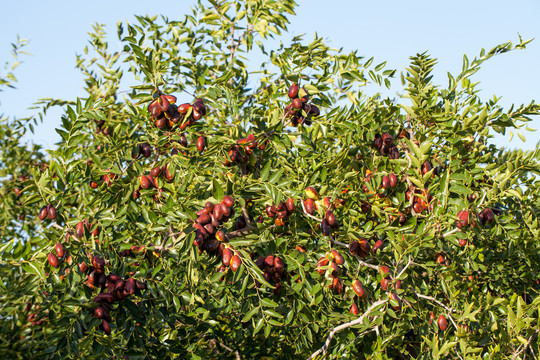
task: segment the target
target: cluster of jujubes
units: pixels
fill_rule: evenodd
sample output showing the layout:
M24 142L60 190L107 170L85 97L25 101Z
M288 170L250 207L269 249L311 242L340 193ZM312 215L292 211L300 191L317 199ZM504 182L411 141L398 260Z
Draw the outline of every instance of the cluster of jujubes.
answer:
M56 243L55 246L55 251L54 253L52 252L48 254L48 261L51 266L55 268L57 268L62 261L63 261L66 254L62 244L60 243Z
M99 226L96 226L96 223L90 223L88 219L85 219L84 221L77 223L76 227L75 228L75 234L78 239L82 239L85 235L85 230L89 232L91 236L97 237L99 236L100 228ZM69 239L69 237L66 238Z
M233 145L227 153L227 155L223 161L223 165L228 166L232 166L235 164L244 165L254 167L256 166L258 160L256 155L253 151L257 149L262 150L266 148L267 141L259 143L253 134L250 134L245 138L237 140L237 144Z
M113 130L111 127L107 126L105 126L105 121L103 120L98 120L94 119L94 120L97 124L96 130L96 134L102 133L104 136L111 136L113 132Z
M94 310L93 314L97 318L102 320L101 328L105 333L110 334L111 330L110 323L112 320L110 315L111 305L135 294L146 288L145 284L138 280L131 278L124 279L120 276L116 274L105 275L105 261L101 258L95 256L91 257L93 267L89 267L83 263L79 265L81 272L88 274L86 285L92 289L100 287L101 291L98 295L94 297L93 302L100 304Z
M329 253L319 259L316 265L316 270L320 275L324 275L328 270L330 273L331 283L328 287L332 289L337 293L340 294L343 292L343 286L339 278L340 266L345 263L345 258L336 250L334 249Z
M281 292L281 281L286 278L287 274L283 260L276 255L260 256L255 262L259 269L263 271L263 276L266 281L274 286L274 294L277 295Z
M398 147L394 143L394 138L389 133L385 133L381 136L380 134L376 134L372 144L378 151L379 149L380 154L384 156L388 156L392 159L399 159L400 155Z
M52 219L50 220L55 220L57 215L57 211L55 207L51 204L47 204L40 209L39 214L38 216L40 220L44 220L47 218Z
M177 100L175 96L162 94L158 89L154 94L155 99L149 104L148 109L156 127L165 130L171 129L178 125L181 130L193 125L204 116L206 115L206 108L202 99L197 99L193 104L185 103L177 106L175 104Z
M274 222L276 226L284 226L288 221L288 217L293 213L296 208L293 198L289 198L285 203L281 202L277 206L274 204L266 206L266 212L267 216L271 218L275 218Z
M224 248L221 243L228 241L224 231L220 230L218 232L218 227L229 220L234 214L234 199L227 194L220 203L215 204L210 201L206 203L204 208L199 210L196 212L197 218L194 226L196 230L193 243L198 249L200 254L204 251L213 254L222 255Z
M291 102L285 109L287 115L291 117L291 125L296 126L303 124L307 126L311 125L312 121L311 118L320 115L320 110L316 105L308 104L308 101L310 96L308 92L304 87L300 88L298 84L292 84L288 91L288 96L291 100Z

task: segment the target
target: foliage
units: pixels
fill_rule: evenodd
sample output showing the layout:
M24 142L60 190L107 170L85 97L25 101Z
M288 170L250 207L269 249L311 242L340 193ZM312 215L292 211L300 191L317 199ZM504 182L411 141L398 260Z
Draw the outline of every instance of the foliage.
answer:
M502 44L470 60L464 56L462 71L444 87L431 82L436 60L426 53L411 56L411 65L400 74L404 88L401 100L367 94L366 85L389 86L397 72L355 54L329 48L320 37L308 42L299 37L272 50L264 43L286 31L295 1L211 1L198 3L182 20L139 16L136 23L119 23L117 32L123 48L110 50L103 25L95 25L88 48L77 58L77 66L85 76L86 98L42 101L43 111L56 104L65 107L57 147L45 153L20 141L32 120L4 120L0 123L1 233L0 350L9 358L224 358L341 358L500 358L538 354L539 210L539 148L531 152L503 150L488 142L494 133L523 127L540 109L536 102L505 110L493 99L483 102L471 77L489 57L525 47L528 41ZM88 286L89 274L76 265L84 262L99 270L96 258L105 259L104 273L137 280L146 287L110 304L111 335L94 315L99 287ZM206 116L181 131L181 121L170 129L158 129L147 107L162 93L178 96L178 104L204 100ZM218 226L226 234L220 250L202 251L210 240L199 240L198 217L207 202L224 203L227 195L234 199L234 217ZM290 117L288 90L296 82L310 94L309 104L317 106L321 114L309 120L306 111ZM281 281L265 275L258 258L271 255L282 258L285 268ZM141 189L141 176L166 165L172 179L159 178L156 186ZM292 198L297 208L278 220L267 215L267 208ZM222 265L222 249L231 248L242 258L238 270ZM321 196L317 210L308 215L306 187L313 187ZM337 276L330 265L316 266L325 257L339 263L335 249L345 258ZM48 260L58 242L66 249L57 268ZM40 208L50 204L57 210L56 218L39 220ZM340 225L328 231L324 200ZM254 70L248 60L254 53L267 59ZM373 251L350 253L364 238ZM358 279L367 293L360 299L351 284ZM139 156L143 142L152 147L152 156ZM447 329L429 318L446 317ZM390 173L397 175L398 183L388 187ZM197 139L203 135L206 147L197 149ZM349 312L354 302L361 316ZM231 150L239 152L239 161L232 159ZM302 114L303 124L293 123Z

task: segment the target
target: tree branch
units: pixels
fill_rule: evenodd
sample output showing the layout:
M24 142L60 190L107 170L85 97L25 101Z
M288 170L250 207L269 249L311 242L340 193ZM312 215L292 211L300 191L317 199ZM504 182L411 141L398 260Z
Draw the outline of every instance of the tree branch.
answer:
M387 302L389 300L379 300L371 305L364 313L362 316L352 321L338 326L330 330L329 334L323 346L309 357L308 356L307 360L312 360L320 354L324 356L328 350L330 344L332 340L336 333L340 331L355 325L361 324L366 316L376 308L381 305Z

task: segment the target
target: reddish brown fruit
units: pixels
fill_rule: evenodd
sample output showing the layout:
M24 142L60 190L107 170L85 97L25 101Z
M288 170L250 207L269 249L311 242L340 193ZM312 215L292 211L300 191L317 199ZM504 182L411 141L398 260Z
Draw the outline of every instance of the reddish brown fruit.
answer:
M379 270L382 276L385 276L390 275L390 271L389 267L385 265L381 265L379 268Z
M329 264L329 259L325 257L323 257L319 259L316 266L316 271L321 275L323 275L324 274L326 270L321 268L328 266L327 265Z
M234 200L231 196L227 195L226 194L223 198L222 203L228 207L230 208L234 206Z
M424 175L426 174L433 169L433 167L430 161L428 160L422 164L421 171L422 175Z
M55 250L56 254L59 258L63 258L65 254L65 252L62 244L60 243L56 243L55 246Z
M436 257L436 262L440 265L441 265L445 266L446 264L446 260L443 254L438 254L437 259Z
M55 219L57 215L57 211L55 207L53 205L49 204L47 207L47 212L49 219L53 220Z
M434 315L433 311L430 311L429 324L431 325L434 319L435 319L435 315Z
M240 266L241 264L241 258L237 255L235 254L231 259L230 263L230 267L232 271L236 272Z
M141 188L146 189L153 187L153 182L151 178L145 175L141 175L140 180L140 184Z
M357 255L360 250L360 245L357 241L353 241L349 246L349 251L351 255Z
M101 326L104 332L108 335L112 334L111 333L111 329L110 325L106 320L102 320L102 324Z
M318 200L319 199L319 195L317 191L312 187L307 187L305 190L306 196L310 199L314 200Z
M390 299L393 300L395 300L397 303L397 305L392 305L393 309L399 311L401 310L401 300L399 296L395 293L393 291L390 295Z
M315 203L313 199L309 198L304 201L304 207L307 214L313 215L315 211Z
M292 84L289 89L288 92L288 97L291 99L297 98L298 94L299 88L298 84Z
M356 303L353 302L350 309L350 313L354 315L358 315L359 313L358 307L357 307Z
M163 168L159 166L156 167L150 171L150 175L155 178L157 178L162 172Z
M384 175L382 179L381 186L384 189L388 189L390 187L390 183L389 178L387 175Z
M49 253L48 256L48 261L51 266L55 268L59 266L59 262L58 258L55 254L51 253Z
M47 206L48 205L44 206L40 209L39 216L38 216L40 220L44 220L48 215L48 211Z
M196 219L196 222L202 225L205 225L211 222L211 219L209 215L208 214L204 214L200 216Z
M223 242L227 242L227 238L225 232L223 230L219 230L216 234L215 236L218 241Z
M222 259L222 263L224 266L228 266L230 265L233 254L230 248L226 248L223 250Z
M470 225L471 216L469 211L461 210L463 211L458 212L457 218L458 216L458 221L456 225L456 227L460 229L468 226L469 225Z
M459 245L463 247L467 245L467 239L459 239Z
M197 140L197 149L200 153L201 152L205 150L205 137L203 136L199 136Z
M337 294L341 294L343 291L343 286L339 278L336 277L332 279L332 284L331 286Z
M381 281L380 286L383 291L387 291L388 289L389 284L390 280L388 277L385 277L381 279Z
M390 187L396 187L398 182L398 180L395 174L391 173L388 175L389 183Z
M338 228L339 225L335 216L331 210L327 210L325 214L326 219L327 219L330 226L335 229Z
M448 323L446 319L443 315L440 315L437 321L438 326L441 331L445 331L447 329Z
M94 310L94 317L99 318L97 319L102 319L104 315L104 310L101 306L97 306Z
M334 261L339 265L343 265L345 262L344 258L337 250L333 249L331 252L334 258Z
M329 236L331 231L330 226L327 219L326 218L322 220L321 225L321 230L323 235L325 236Z
M384 245L384 242L381 240L377 240L374 245L372 249L373 253L375 253L380 250L381 250Z
M289 213L292 213L295 209L295 205L294 200L293 198L289 198L286 203L286 208Z
M354 291L359 298L363 298L365 295L365 290L363 286L359 280L354 280L352 284L353 288Z
M359 249L358 255L362 257L368 257L371 251L371 246L369 242L365 239L360 239L359 244Z

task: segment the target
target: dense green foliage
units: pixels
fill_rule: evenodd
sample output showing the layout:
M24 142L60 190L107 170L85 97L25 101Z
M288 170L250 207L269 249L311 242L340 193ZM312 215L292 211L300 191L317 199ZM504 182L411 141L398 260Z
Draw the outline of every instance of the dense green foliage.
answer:
M504 110L495 99L481 100L470 77L492 56L525 47L526 41L502 44L470 60L464 56L463 69L444 86L431 82L436 60L425 53L411 57L411 65L401 72L402 99L389 99L365 90L399 81L401 73L353 53L344 53L327 47L321 39L295 38L291 44L271 49L264 41L286 31L295 1L239 1L203 0L183 19L137 17L137 23L117 26L122 49L110 49L104 28L96 25L85 54L78 57L77 66L85 76L86 97L73 100L48 99L41 103L43 112L51 106L64 106L57 148L46 151L23 144L21 138L39 118L0 121L0 352L7 358L115 358L143 359L194 358L323 358L522 358L539 354L538 337L539 327L540 225L539 146L534 152L508 151L490 143L491 134L522 127L540 108L536 102ZM221 251L197 251L196 213L209 201L219 204L229 194L234 200L234 215L218 226L229 238L220 246L234 250L243 262L236 271L222 264ZM87 286L89 274L76 265L83 262L125 279L132 277L145 287L109 304L112 330L108 336L94 314L99 287ZM176 95L178 104L203 100L207 114L183 130L157 128L147 107L160 93ZM292 102L286 94L294 82L310 94L308 103L319 108L321 114L297 126L285 108ZM322 197L328 197L339 226L324 236L326 216L322 199L311 216L303 206L307 187L313 187ZM258 257L277 255L286 266L280 281L263 274ZM172 177L168 182L162 174L155 187L141 190L141 175L166 164ZM280 221L269 217L266 208L292 198L297 208ZM345 258L337 276L329 266L316 269L318 261L334 249ZM364 239L379 251L351 254L346 247ZM52 267L50 257L59 242L66 252L58 267ZM38 219L41 207L51 203L57 211L56 219ZM357 297L351 283L358 278L367 294ZM152 148L151 157L137 156L143 142ZM375 140L385 133L392 136L386 148ZM263 64L248 64L253 53L266 59ZM252 133L260 146L240 142ZM200 135L206 139L204 152L195 146ZM447 328L429 320L444 315ZM397 184L386 186L390 173L396 174ZM13 76L1 80L0 85L11 85ZM239 152L240 160L231 159L231 149ZM358 315L349 312L353 303L358 307ZM457 215L469 210L470 220ZM87 218L89 227L77 226Z

